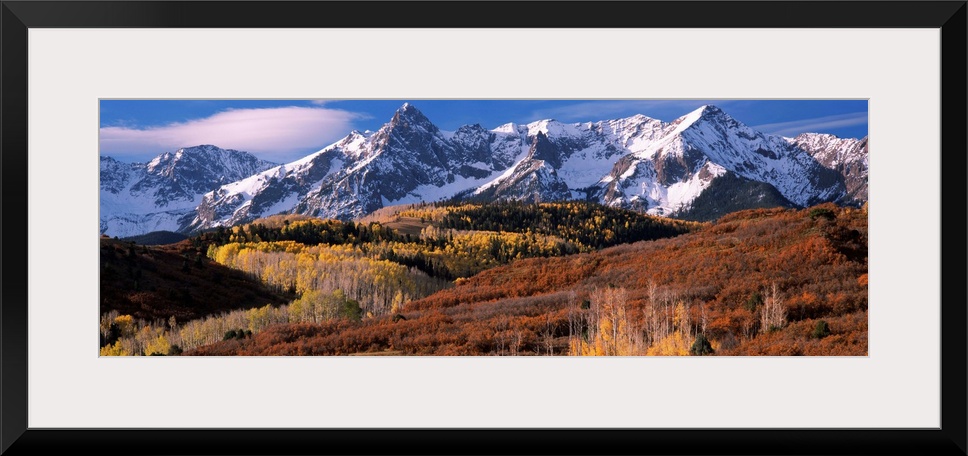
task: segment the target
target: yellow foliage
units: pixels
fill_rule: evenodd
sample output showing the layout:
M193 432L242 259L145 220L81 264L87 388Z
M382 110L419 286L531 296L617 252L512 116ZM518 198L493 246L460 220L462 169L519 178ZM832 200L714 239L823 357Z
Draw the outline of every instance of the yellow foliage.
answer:
M605 317L600 321L599 326L600 342L607 343L612 341L612 333L613 329L616 329L609 318Z
M131 336L135 333L136 329L134 319L131 315L120 315L114 319L114 322L118 327L122 336L125 337Z
M605 354L601 344L593 343L588 343L580 339L576 338L569 342L569 355L574 356L604 356Z
M714 352L720 352L722 349L722 344L720 341L716 340L710 340L710 345L712 348Z
M592 304L589 315L591 319L587 340L575 338L569 342L569 354L584 356L634 356L643 354L643 342L640 336L641 330L635 327L630 321L627 314L628 294L625 289L615 289L610 288L597 291L591 295Z
M159 334L158 336L148 342L144 350L146 357L155 354L167 355L169 353L171 346L164 334Z
M113 344L105 346L100 349L100 356L131 356L131 354L126 351L122 345L120 339Z
M676 327L681 328L687 328L690 326L689 307L688 305L681 301L676 303L674 308L673 319L673 323Z
M677 330L670 335L652 345L647 351L647 355L652 356L690 356L689 349L694 341L692 336L683 334L682 332Z

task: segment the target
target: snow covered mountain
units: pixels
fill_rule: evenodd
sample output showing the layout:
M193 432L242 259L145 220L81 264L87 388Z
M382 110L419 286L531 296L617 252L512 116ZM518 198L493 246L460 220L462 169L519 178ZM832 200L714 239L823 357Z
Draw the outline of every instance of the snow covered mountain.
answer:
M834 170L824 167L805 150L782 137L766 135L742 124L715 106L705 106L666 125L660 138L626 156L602 181L606 189L604 199L607 204L628 207L663 215L698 215L692 203L720 179L731 183L720 198L705 202L705 206L714 205L726 206L722 200L745 196L747 203L739 206L755 207L765 200L773 200L766 205L787 202L800 206L843 199L846 189L843 180ZM704 207L701 212L723 215L711 207Z
M837 172L844 180L846 191L846 196L837 202L845 204L858 205L866 201L868 192L867 183L869 163L867 136L861 139L841 138L827 134L805 133L786 140L811 154L821 165Z
M122 163L110 157L100 157L100 232L115 236L130 236L158 230L184 231L194 214L204 194L224 184L242 179L274 165L244 152L223 149L210 145L201 145L164 153L147 163Z
M342 219L356 218L388 205L446 199L548 201L568 199L586 199L660 215L707 219L743 208L777 206L804 206L828 201L858 205L867 199L867 141L807 133L792 139L767 135L742 124L715 106L705 106L669 123L641 115L606 121L566 124L548 119L524 125L506 124L489 131L480 125L463 126L453 132L440 130L415 107L405 103L379 131L354 131L341 140L302 159L283 165L249 162L250 168L232 167L232 175L207 166L185 190L162 178L149 179L153 193L152 224L138 219L138 207L130 207L123 226L188 231L231 225L278 213L295 213ZM105 195L137 195L144 201L144 192L136 193L137 183L148 180L139 167L102 158L102 233L105 228ZM154 169L173 159L162 155L147 165ZM121 222L106 225L116 231Z
M521 158L522 146L512 139L507 142L478 125L464 126L453 132L443 132L411 105L405 104L396 112L391 120L376 132L352 132L341 140L298 161L275 167L237 182L224 185L204 196L190 228L199 229L233 224L281 212L293 212L323 217L347 219L362 216L386 205L410 202L433 201L451 196L457 192L485 184L496 173L504 170Z

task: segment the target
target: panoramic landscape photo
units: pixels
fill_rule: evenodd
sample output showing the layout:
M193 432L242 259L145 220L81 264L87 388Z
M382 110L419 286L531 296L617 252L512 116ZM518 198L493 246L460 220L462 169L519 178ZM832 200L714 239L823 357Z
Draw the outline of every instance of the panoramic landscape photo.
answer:
M99 348L101 356L315 356L381 355L390 356L866 356L868 352L868 102L864 100L126 100L100 99L99 163Z

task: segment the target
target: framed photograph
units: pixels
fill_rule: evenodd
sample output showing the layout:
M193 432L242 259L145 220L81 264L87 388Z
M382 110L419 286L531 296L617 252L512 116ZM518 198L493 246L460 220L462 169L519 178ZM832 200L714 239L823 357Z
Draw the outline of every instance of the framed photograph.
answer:
M966 454L966 136L966 2L71 2L2 2L2 146L3 270L0 451L4 454L509 454ZM165 164L186 157L196 162L192 173ZM223 297L243 307L220 307Z

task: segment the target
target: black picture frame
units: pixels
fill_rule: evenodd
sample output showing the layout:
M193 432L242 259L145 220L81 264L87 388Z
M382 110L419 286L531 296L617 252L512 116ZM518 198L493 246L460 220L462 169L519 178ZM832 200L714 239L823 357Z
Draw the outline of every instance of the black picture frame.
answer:
M966 454L966 243L966 102L966 0L952 1L875 1L761 2L757 1L617 2L555 2L553 17L544 12L552 4L516 2L496 8L483 2L217 2L3 1L0 10L2 29L2 75L0 79L0 136L2 275L0 385L0 452L11 455L32 454L314 454L341 453L364 454L865 454ZM937 429L349 429L150 429L128 430L39 429L27 427L27 223L27 32L28 28L125 27L401 27L619 27L886 28L937 28L941 31L942 149L942 225L941 427Z

